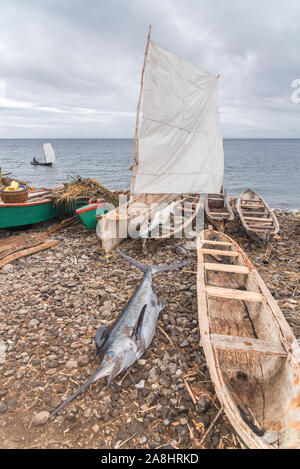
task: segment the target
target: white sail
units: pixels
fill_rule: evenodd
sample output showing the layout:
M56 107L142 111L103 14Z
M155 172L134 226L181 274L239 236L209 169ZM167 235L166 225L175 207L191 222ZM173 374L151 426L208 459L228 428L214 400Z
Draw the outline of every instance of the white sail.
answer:
M51 144L49 143L44 143L43 145L43 149L45 158L45 162L48 163L54 163L55 161L55 154Z
M143 122L139 138L138 161L134 181L133 193L196 193L219 192L223 183L224 161L223 144L218 105L218 77L203 71L150 40L145 73L145 84L143 100Z

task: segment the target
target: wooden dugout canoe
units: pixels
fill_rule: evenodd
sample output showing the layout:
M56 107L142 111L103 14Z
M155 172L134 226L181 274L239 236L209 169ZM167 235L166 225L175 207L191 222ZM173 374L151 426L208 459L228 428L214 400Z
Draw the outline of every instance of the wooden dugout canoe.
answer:
M140 237L144 237L147 239L164 239L172 237L177 237L179 238L184 236L186 228L190 227L197 216L201 207L201 198L200 194L178 194L175 198L172 194L170 204L165 200L165 206L161 202L140 227Z
M259 195L253 191L247 189L242 193L237 202L237 210L244 228L249 237L265 244L267 243L270 237L276 235L279 230L279 223L274 213L265 200Z
M207 194L205 202L205 211L208 222L212 224L217 230L223 232L227 223L234 220L234 215L231 207L229 203L228 199L224 193L219 193L217 194Z
M104 215L95 217L99 220L99 235L104 251L108 253L128 237L136 238L142 237L140 233L146 233L147 238L163 239L178 235L183 232L192 222L196 217L200 209L200 195L186 194L139 194L132 197L125 203L121 204ZM170 217L165 226L159 226L155 227L154 234L151 233L151 220L154 214L171 206L172 204L172 210ZM148 233L148 226L150 229Z
M212 381L219 399L232 425L249 448L263 449L278 448L300 448L300 351L298 343L282 312L258 273L238 244L226 235L212 230L203 230L197 240L198 267L197 280L198 310L200 334Z

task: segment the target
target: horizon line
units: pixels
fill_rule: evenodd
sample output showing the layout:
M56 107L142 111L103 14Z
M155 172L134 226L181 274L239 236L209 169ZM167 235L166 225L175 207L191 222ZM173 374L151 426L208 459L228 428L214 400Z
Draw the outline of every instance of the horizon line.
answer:
M99 140L103 139L118 140L134 140L134 137L0 137L0 140L61 140L66 140L70 139L75 140ZM298 137L223 137L223 140L252 140L250 139L257 140L299 140L300 136Z

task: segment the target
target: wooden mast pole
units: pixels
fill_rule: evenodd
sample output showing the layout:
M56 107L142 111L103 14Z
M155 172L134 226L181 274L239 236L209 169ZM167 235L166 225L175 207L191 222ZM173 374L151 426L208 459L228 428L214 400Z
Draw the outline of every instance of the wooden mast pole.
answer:
M138 141L138 134L139 120L141 100L142 97L144 80L144 75L149 46L150 42L151 30L151 25L150 23L149 28L149 29L146 48L144 58L144 62L141 76L140 93L137 107L136 124L134 143L134 159L133 164L130 169L132 170L132 177L130 190L130 194L131 198L133 196L134 186L135 181L136 167L138 163L137 161Z

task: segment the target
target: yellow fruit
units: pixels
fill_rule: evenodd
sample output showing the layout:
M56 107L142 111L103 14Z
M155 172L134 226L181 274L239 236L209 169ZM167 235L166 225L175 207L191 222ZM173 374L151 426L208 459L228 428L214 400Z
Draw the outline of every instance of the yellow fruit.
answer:
M12 181L10 186L5 189L5 191L15 191L19 189L19 183L16 181Z
M18 190L19 186L19 183L16 181L12 181L10 187L12 187L12 190Z

